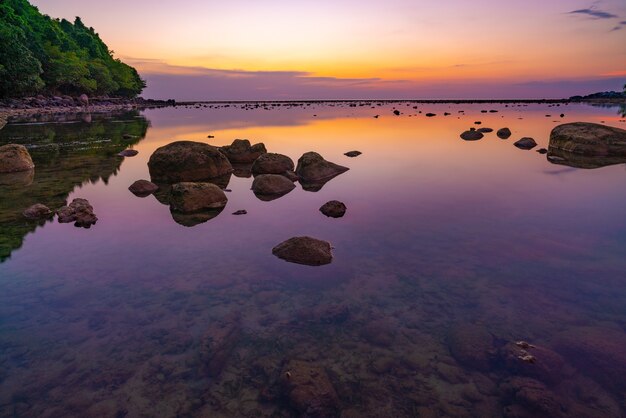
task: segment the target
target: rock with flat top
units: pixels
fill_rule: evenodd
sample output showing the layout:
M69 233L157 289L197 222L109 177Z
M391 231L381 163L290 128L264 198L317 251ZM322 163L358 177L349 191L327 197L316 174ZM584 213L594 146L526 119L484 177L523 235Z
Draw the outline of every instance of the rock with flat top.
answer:
M580 155L600 157L626 157L626 130L605 125L592 123L577 122L560 125L554 128L550 135L549 148Z

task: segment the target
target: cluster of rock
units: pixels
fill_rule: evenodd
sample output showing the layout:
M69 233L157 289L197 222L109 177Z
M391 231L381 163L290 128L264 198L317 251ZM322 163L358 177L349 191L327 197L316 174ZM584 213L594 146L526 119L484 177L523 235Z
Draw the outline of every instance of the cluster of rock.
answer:
M23 216L30 221L40 221L52 218L56 212L59 223L73 223L77 227L89 228L96 223L98 219L91 204L85 199L80 198L76 198L68 206L63 206L54 212L45 205L38 203L31 206L23 211Z
M17 98L11 98L0 100L0 108L15 109L42 109L57 108L59 109L80 107L92 105L97 106L141 105L142 106L173 106L177 103L173 100L158 100L138 98L130 99L111 97L105 96L89 97L85 94L75 97L67 95L53 96L49 96L39 95L31 97Z

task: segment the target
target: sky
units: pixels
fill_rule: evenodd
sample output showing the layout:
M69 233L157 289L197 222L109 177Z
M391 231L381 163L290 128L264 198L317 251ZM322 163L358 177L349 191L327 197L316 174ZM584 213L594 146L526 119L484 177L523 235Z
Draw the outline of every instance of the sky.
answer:
M420 99L557 98L608 90L621 90L626 80L626 0L512 0L453 0L437 1L407 0L234 0L224 1L202 0L155 1L151 0L31 0L44 14L70 20L79 15L86 25L94 27L118 58L136 67L149 84L143 97L183 100Z

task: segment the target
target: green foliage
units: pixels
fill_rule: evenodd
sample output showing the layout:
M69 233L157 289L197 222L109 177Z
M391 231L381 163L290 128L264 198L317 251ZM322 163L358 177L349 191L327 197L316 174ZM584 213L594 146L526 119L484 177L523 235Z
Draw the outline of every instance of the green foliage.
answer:
M21 96L37 93L88 94L104 94L127 97L135 97L145 88L145 83L134 68L114 58L112 53L93 28L86 27L78 16L73 24L66 20L53 19L40 13L37 8L29 4L27 0L0 0L0 97Z

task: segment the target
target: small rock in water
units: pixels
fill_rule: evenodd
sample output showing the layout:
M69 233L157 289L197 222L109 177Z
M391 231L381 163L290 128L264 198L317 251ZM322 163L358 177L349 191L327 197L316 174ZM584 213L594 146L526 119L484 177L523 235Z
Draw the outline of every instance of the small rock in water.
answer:
M293 237L279 244L272 249L272 253L279 258L289 262L306 265L314 266L325 265L332 262L331 244L328 242L306 236L301 237Z
M480 121L475 121L474 124L479 125L483 123Z
M350 151L343 154L345 155L352 158L352 157L356 157L362 154L360 151L359 151L353 150L355 151Z
M343 217L346 211L346 205L342 202L335 200L333 200L326 203L319 209L322 213L328 217L338 218Z
M532 138L528 137L524 137L514 143L515 146L520 149L529 150L537 146L537 145L536 141Z
M492 128L484 127L483 128L479 128L477 131L481 133L488 133L493 132L493 130Z
M538 153L543 154L547 154L548 152L549 151L545 148L539 148L541 149L537 150Z
M138 151L130 149L126 150L124 150L119 153L118 152L118 156L123 157L132 157L137 155L138 153Z
M33 205L26 209L23 213L24 217L30 220L34 220L45 219L50 218L53 214L51 210L46 206L40 203Z
M479 140L483 138L483 134L479 131L475 130L473 128L469 130L464 132L460 135L461 138L467 141L472 141Z
M428 117L433 117L437 115L434 113L426 113L425 116Z
M247 211L245 210L238 210L234 212L233 211L232 215L243 215L247 214Z
M67 206L62 207L57 210L57 212L59 223L69 223L74 222L75 227L89 228L96 223L98 219L94 213L93 208L86 199L76 198Z
M498 130L496 134L501 139L508 139L511 135L512 134L509 128L502 128Z
M149 181L141 179L143 180L138 180L133 183L129 188L130 191L137 196L142 197L146 197L154 193L159 190L159 187L155 184Z

